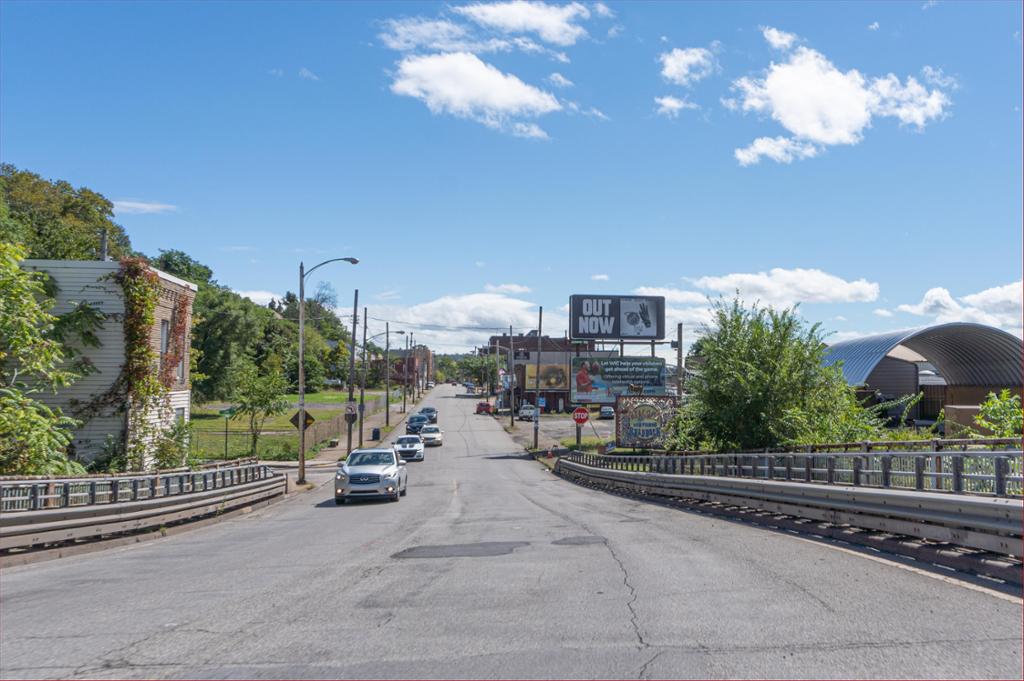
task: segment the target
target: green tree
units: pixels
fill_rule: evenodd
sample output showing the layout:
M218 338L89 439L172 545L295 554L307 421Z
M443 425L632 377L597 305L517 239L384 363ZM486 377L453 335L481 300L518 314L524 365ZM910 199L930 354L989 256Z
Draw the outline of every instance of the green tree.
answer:
M256 366L250 363L239 368L233 400L236 405L236 414L231 418L247 419L251 438L251 452L254 457L257 453L258 441L267 418L284 412L289 403L283 395L287 387L287 383L281 371L279 362L268 362L264 374L260 373Z
M979 412L974 418L975 425L983 432L990 433L992 437L1005 438L1021 438L1024 434L1024 416L1020 395L1012 394L1009 389L1002 389L999 394L989 393L986 399L980 406Z
M71 439L70 429L77 425L76 421L34 399L32 395L44 391L53 391L71 383L77 376L61 367L65 357L60 343L49 336L57 319L47 310L52 303L46 295L41 276L22 270L18 263L26 256L24 247L0 241L0 474L73 474L85 472L81 466L67 458L66 449Z
M436 379L440 382L448 381L457 378L458 372L457 362L452 357L445 355L440 355L435 357L435 363L434 361Z
M172 249L168 250L160 249L159 256L150 259L151 264L158 269L200 286L218 286L212 278L213 271L207 266L197 261L183 251Z
M102 195L84 187L76 188L64 180L46 180L31 172L20 170L9 164L0 164L0 242L16 243L24 246L29 258L91 260L98 256L102 232L107 234L109 254L115 258L132 255L131 244L123 228L113 221L113 204Z
M722 300L713 303L713 321L704 331L700 344L701 368L688 382L689 396L674 424L674 447L689 449L709 448L721 451L747 450L814 442L856 441L880 435L883 425L878 409L865 409L858 403L853 389L845 382L839 366L825 366L822 361L827 349L818 325L807 326L794 309L778 310L756 306L746 307L737 299L728 303Z

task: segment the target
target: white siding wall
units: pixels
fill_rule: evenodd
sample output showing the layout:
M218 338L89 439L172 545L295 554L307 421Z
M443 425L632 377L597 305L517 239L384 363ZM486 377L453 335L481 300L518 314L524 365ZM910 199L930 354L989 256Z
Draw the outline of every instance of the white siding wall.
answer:
M37 397L49 406L61 408L66 414L73 414L73 401L86 405L94 397L107 391L119 375L124 361L123 313L124 305L121 289L116 282L103 278L119 269L118 262L85 261L25 260L23 266L26 270L45 271L53 278L59 288L53 313L58 315L70 312L79 301L86 301L103 312L108 317L97 335L101 343L100 347L84 349L84 355L90 359L96 371L79 379L56 395L42 393ZM124 426L124 415L110 415L109 411L90 420L75 432L73 444L77 458L86 462L99 453L108 434L121 437Z

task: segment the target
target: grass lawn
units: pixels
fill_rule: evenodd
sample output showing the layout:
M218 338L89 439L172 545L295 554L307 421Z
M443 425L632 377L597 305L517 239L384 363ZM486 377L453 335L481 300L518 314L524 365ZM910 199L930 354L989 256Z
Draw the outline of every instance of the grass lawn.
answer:
M606 444L609 440L591 436L585 436L581 438L581 445L580 449L583 451L596 451L599 445ZM563 438L559 441L561 446L573 449L577 446L575 436L567 438Z
M329 391L314 392L305 394L305 399L307 403L320 404L338 404L342 405L348 402L348 390L327 390ZM369 400L383 395L384 390L366 390L364 399ZM298 394L288 394L284 396L291 404L298 404ZM359 396L358 389L354 394L354 400L358 402Z
M224 426L224 417L219 415L218 410L203 408L192 409L191 417L195 431L213 431L220 434L222 442ZM288 431L297 435L297 431L289 421L295 412L296 408L290 408L281 414L270 418L264 423L263 431ZM333 409L310 408L306 410L317 420L327 420L344 413L343 408ZM248 420L244 418L227 419L228 431L248 431Z

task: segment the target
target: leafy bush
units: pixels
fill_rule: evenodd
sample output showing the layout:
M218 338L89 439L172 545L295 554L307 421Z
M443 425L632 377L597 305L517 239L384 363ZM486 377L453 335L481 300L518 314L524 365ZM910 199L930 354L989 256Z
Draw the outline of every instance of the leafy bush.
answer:
M974 421L977 426L995 437L1006 438L1019 438L1024 436L1024 413L1019 395L1011 395L1010 389L1002 389L999 394L989 393L985 401L981 404L979 413L974 417Z

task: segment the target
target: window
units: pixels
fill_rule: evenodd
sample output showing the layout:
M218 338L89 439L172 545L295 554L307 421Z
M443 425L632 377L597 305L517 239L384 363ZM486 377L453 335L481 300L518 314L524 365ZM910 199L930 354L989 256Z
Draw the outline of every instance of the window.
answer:
M185 422L185 407L179 407L174 409L175 420L179 423Z
M169 349L169 344L170 320L161 320L160 325L160 352L162 356L167 353Z
M188 354L187 350L182 353L182 356L178 364L176 371L176 377L179 382L183 382L185 378L185 360Z

